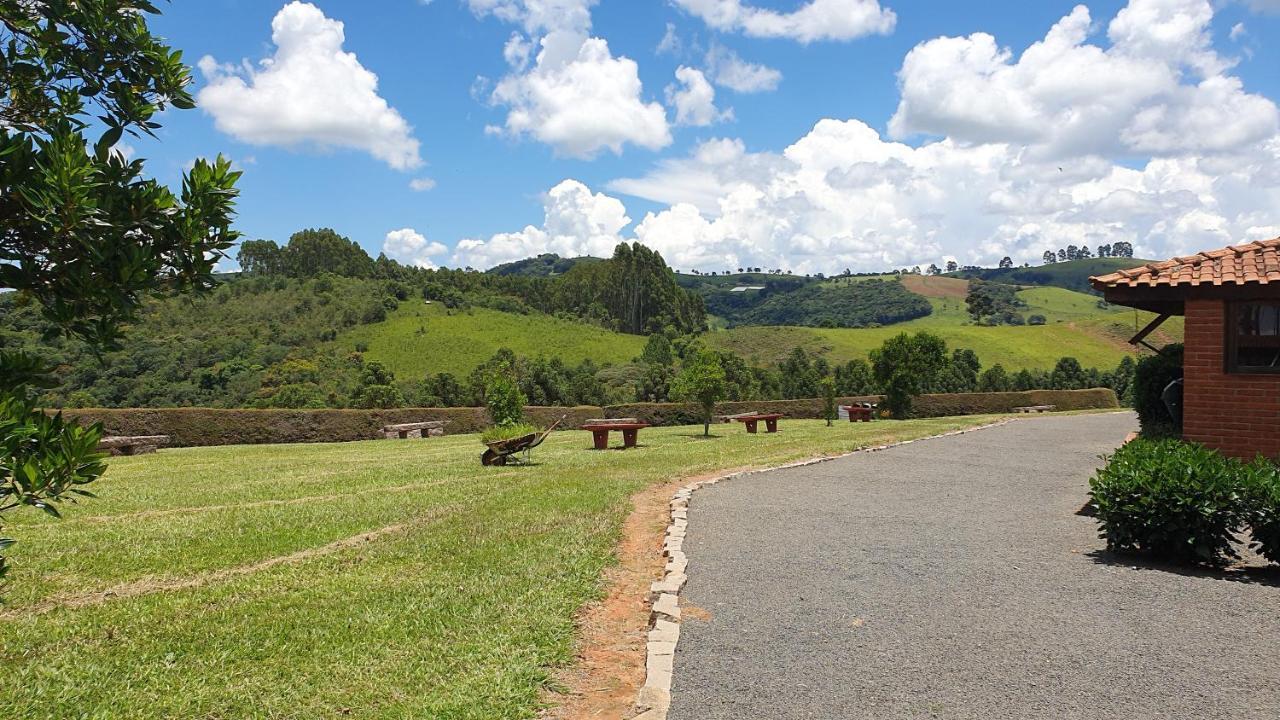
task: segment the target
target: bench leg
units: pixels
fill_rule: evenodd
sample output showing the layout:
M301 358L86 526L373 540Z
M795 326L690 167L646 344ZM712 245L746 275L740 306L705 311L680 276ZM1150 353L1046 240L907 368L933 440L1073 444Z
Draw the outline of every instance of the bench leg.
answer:
M746 428L748 433L753 434L757 433L757 422L753 420L745 421Z
M604 450L608 448L608 440L609 434L608 430L593 430L594 449L599 450Z
M777 433L777 419L767 419L766 422L766 433Z
M638 437L638 429L623 430L624 446L626 448L633 448L637 445Z

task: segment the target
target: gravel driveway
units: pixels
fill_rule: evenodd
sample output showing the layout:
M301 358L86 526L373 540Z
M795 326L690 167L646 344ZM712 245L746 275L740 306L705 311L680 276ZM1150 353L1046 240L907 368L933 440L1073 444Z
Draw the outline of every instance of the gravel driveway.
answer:
M682 595L686 615L676 657L671 718L681 720L816 718L1280 718L1280 574L1263 575L1260 583L1104 562L1094 520L1077 515L1100 454L1113 450L1137 422L1128 414L1033 417L1000 427L800 468L747 476L698 491L689 511L689 581Z

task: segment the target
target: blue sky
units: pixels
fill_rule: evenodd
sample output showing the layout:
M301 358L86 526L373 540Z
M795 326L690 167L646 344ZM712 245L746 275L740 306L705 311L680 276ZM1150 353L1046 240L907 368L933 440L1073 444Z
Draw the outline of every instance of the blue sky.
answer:
M641 239L684 270L761 265L813 272L902 266L954 257L966 262L1037 258L1044 248L1129 240L1148 255L1181 253L1280 234L1280 148L1275 100L1280 98L1280 1L1151 0L1076 3L807 0L316 0L308 4L244 0L167 4L152 25L194 64L200 110L167 113L159 141L128 141L158 177L174 183L193 158L223 152L242 166L239 228L248 237L282 241L302 227L330 226L366 246L421 265L481 266L543 251L599 253L621 239ZM274 78L261 62L276 55L272 20L286 22L297 62ZM748 88L725 72L736 59L778 79ZM1050 36L1056 23L1069 38L1035 62L1023 52ZM359 84L360 73L376 75L376 90ZM333 97L360 100L342 109Z

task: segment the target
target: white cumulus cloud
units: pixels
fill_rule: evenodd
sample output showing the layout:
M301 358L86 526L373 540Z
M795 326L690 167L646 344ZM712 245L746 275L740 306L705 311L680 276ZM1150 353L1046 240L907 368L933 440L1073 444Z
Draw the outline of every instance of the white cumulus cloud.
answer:
M756 7L737 0L673 0L675 5L700 18L714 29L726 32L740 32L748 36L764 38L787 38L806 43L823 40L849 40L873 34L889 34L895 28L896 16L892 10L882 7L877 0L810 0L792 12L782 12Z
M1246 92L1238 78L1225 74L1231 64L1214 53L1208 35L1213 13L1208 0L1133 0L1108 25L1109 49L1087 41L1093 26L1087 7L1078 6L1017 58L988 34L978 33L963 38L945 37L922 43L909 52L900 71L901 101L889 127L895 138L921 133L970 142L1009 142L1029 145L1046 156L1060 157L1087 154L1160 154L1234 152L1274 135L1280 122L1280 114L1271 99Z
M378 77L361 65L355 54L344 51L344 23L328 18L313 4L294 1L285 5L272 20L272 40L276 47L274 54L253 66L246 61L239 66L220 64L211 56L201 58L198 65L208 84L197 93L198 104L213 117L219 130L250 144L292 147L310 145L322 148L350 148L365 151L396 169L407 170L422 165L418 143L405 119L378 94Z
M511 70L493 89L489 100L509 109L504 125L487 128L491 132L517 137L529 136L554 148L558 154L589 160L604 149L620 155L627 143L650 149L663 148L672 141L664 107L659 103L645 101L636 61L629 58L613 56L605 39L590 36L590 10L597 0L466 0L474 13L521 25L525 34L514 33L504 46L504 56Z
M448 253L448 247L438 242L431 241L413 228L403 228L387 232L381 251L388 257L405 264L425 268L435 268L436 266L432 259Z
M436 187L436 181L431 178L415 178L409 182L410 188L416 192L423 192L428 191Z
M599 193L594 193L585 185L575 180L566 179L551 189L544 197L544 220L540 228L530 225L517 232L496 234L487 239L466 239L459 241L452 260L457 267L488 268L502 263L550 252L569 257L588 255L603 257L611 256L615 246L623 240L621 232L630 222L623 203L615 198Z
M707 54L706 61L708 71L716 84L741 93L755 93L775 90L782 79L782 73L774 68L744 60L733 51L715 44Z
M666 90L668 103L674 107L676 112L676 125L705 126L733 118L732 110L720 111L715 104L715 90L700 70L680 65L675 74L679 85L669 86Z

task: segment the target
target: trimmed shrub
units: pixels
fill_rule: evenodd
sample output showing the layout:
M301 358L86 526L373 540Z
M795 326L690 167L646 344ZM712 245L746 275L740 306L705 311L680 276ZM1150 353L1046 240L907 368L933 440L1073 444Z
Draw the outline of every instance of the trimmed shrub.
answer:
M1271 562L1280 563L1280 466L1264 458L1257 458L1248 468L1246 484L1247 507L1247 520L1250 530L1251 540L1250 547Z
M1171 439L1153 440L1139 438L1119 449L1091 481L1090 493L1101 526L1100 533L1111 551L1135 551L1183 563L1219 565L1239 556L1231 545L1245 518L1243 497L1245 468L1238 460L1227 458L1200 445Z
M1134 407L1138 415L1143 435L1149 437L1174 437L1181 434L1181 423L1171 417L1162 399L1162 394L1167 385L1174 380L1183 377L1183 347L1180 343L1164 347L1159 353L1142 358L1136 365L1132 389Z

